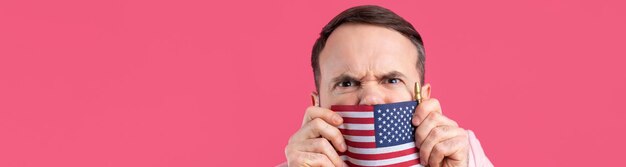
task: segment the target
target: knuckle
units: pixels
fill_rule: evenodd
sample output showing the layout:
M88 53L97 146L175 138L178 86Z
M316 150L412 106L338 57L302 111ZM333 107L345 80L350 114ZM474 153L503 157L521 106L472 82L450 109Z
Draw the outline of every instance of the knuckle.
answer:
M340 130L336 127L329 125L328 124L328 128L332 129L331 136L338 139L341 139L343 135L342 134Z
M329 129L328 137L326 138L328 142L329 141L333 142L335 144L341 144L339 143L343 142L343 136L339 130L337 128L333 127L328 127Z
M433 147L432 152L431 154L436 155L442 154L445 150L446 146L444 144L440 143L437 144Z
M287 147L289 147L291 143L293 143L295 139L294 138L295 134L293 135L289 138L287 144L288 142Z
M296 138L297 140L297 135L300 133L297 132L293 134L288 140L288 145L287 146L291 145L294 141L295 143ZM303 130L301 129L299 130L297 131L299 131Z
M458 127L459 125L457 124L459 123L451 119L449 119L451 123L451 126Z
M317 107L313 106L308 106L306 109L307 112L311 112Z
M427 119L431 121L435 121L441 119L442 115L438 113L432 112L434 113L431 113L429 117Z
M332 126L322 119L320 118L316 118L313 120L314 128L317 129L319 131L323 131L331 127L332 127Z
M313 116L316 109L316 107L312 106L310 106L306 108L305 112L305 116L309 118L311 118L312 114Z
M343 142L342 135L334 135L336 136L332 136L331 139L328 139L331 141L335 144L341 144Z
M323 129L328 125L323 120L319 118L316 118L311 121L311 125L312 125L314 129Z
M290 143L299 142L305 139L309 135L315 130L314 127L314 123L310 122L309 122L307 123L306 123L291 136L288 141L288 145Z
M323 150L329 147L333 147L327 142L329 141L323 138L316 138L314 142L313 143L315 147L321 150Z
M444 136L444 135L446 132L446 127L436 127L438 128L434 128L431 132L431 136L434 138L440 138L440 137Z

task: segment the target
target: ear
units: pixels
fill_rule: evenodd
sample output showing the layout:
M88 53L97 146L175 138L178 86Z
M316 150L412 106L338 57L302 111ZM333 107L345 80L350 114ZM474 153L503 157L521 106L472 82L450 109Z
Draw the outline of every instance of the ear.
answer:
M319 98L319 94L316 92L311 92L311 100L312 104L310 105L317 106L319 107L320 105Z
M427 99L429 99L431 94L431 85L427 83L425 83L421 88L421 94L422 98Z

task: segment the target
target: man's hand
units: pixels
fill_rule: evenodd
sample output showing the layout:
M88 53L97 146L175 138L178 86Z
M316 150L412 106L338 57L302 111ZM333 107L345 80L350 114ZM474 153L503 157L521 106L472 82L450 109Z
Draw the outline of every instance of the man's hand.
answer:
M432 98L430 99L424 99L418 106L413 117L412 122L413 125L417 126L415 133L416 145L419 149L419 157L422 165L428 165L432 167L438 167L443 166L445 167L468 166L468 161L469 143L467 133L464 129L460 128L456 122L446 117L442 114L441 107L437 99Z
M342 135L337 127L343 122L341 116L330 110L318 107L312 106L306 109L302 127L291 137L288 144L285 149L285 152L289 166L293 167L310 166L347 166L339 156L336 151L345 152L347 148Z

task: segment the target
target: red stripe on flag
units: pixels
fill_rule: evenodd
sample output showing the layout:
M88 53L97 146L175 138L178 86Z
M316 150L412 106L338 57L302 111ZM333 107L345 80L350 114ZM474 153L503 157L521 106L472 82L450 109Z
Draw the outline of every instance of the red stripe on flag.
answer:
M373 118L358 118L344 117L343 120L344 120L343 123L349 123L366 124L374 124L375 122Z
M399 151L387 153L379 154L359 154L347 151L345 154L346 155L352 158L363 160L381 160L386 159L395 158L403 156L412 154L416 154L418 150L414 147L415 148L411 148Z
M347 146L358 148L376 148L376 144L373 142L355 142L347 140L345 140Z
M373 111L374 107L375 106L369 105L333 105L332 107L331 105L331 110L336 111L346 111L363 112L369 112Z
M376 133L372 130L353 130L339 129L340 131L343 135L360 136L374 136L375 134Z

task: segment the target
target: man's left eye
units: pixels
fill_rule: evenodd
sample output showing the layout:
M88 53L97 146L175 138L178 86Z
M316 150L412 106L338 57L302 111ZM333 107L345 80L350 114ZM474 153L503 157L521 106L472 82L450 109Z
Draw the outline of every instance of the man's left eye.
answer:
M397 78L391 78L389 79L388 79L384 82L387 83L394 84L402 82L401 81L401 80Z

